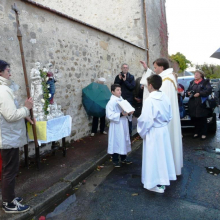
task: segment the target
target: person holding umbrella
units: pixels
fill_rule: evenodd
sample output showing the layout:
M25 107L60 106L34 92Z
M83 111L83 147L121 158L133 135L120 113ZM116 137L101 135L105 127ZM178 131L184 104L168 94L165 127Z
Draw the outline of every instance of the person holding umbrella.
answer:
M29 114L29 110L33 107L33 102L32 98L26 99L24 107L19 108L12 89L10 88L11 84L10 78L11 76L10 64L0 59L0 147L2 159L2 199L3 203L2 206L3 210L7 213L19 213L28 211L31 207L27 205L22 205L20 202L24 199L15 196L15 178L18 172L19 168L19 147L21 147L27 143L25 122L24 121L24 117L32 123L34 123L28 118Z
M82 102L87 114L90 116L94 116L93 117L92 131L91 136L94 136L96 132L97 133L98 123L99 117L100 119L100 131L103 135L108 133L104 131L105 127L105 112L106 106L110 98L111 94L108 87L105 84L104 86L105 78L98 78L98 83L94 82L83 88L82 93Z
M97 133L98 125L99 117L97 117L93 116L92 129L91 135L92 137L96 134L94 133ZM108 132L104 131L105 127L105 115L101 117L100 118L100 133L103 134L107 135L107 133ZM104 84L106 80L105 78L101 77L102 78L98 78L97 83L102 84Z

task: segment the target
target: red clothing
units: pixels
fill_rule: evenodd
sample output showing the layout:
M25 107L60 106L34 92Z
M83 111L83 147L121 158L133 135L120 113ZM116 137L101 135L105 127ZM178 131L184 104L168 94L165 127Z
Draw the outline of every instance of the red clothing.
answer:
M198 82L198 80L194 80L195 85L196 84L199 84L203 79L199 80Z

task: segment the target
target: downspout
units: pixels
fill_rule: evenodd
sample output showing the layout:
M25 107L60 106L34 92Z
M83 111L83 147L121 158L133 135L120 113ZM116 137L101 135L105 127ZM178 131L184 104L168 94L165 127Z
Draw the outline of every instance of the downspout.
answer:
M145 22L145 26L146 38L146 42L147 56L147 65L149 68L149 48L148 35L147 20L146 5L145 1L147 0L143 0L144 14Z

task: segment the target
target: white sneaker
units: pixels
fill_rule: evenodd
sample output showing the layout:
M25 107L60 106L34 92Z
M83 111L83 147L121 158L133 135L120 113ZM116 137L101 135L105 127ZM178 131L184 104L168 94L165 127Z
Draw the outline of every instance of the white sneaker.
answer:
M148 190L151 191L159 193L164 193L164 189L161 187L154 186L156 187L153 188Z
M107 135L108 133L106 131L103 131L102 135L103 134Z
M95 134L96 133L91 133L92 138Z

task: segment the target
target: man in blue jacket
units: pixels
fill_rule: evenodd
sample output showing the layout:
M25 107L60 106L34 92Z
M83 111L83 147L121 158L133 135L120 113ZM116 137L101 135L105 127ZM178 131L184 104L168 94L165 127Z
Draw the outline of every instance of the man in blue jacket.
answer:
M128 72L129 68L128 64L124 63L123 65L122 63L121 69L122 71L117 75L115 79L114 84L119 84L121 86L121 90L123 99L127 100L132 106L133 104L133 99L134 99L133 95L133 91L135 87L135 79L133 75ZM130 136L132 133L132 121L130 122L129 120L129 130Z

